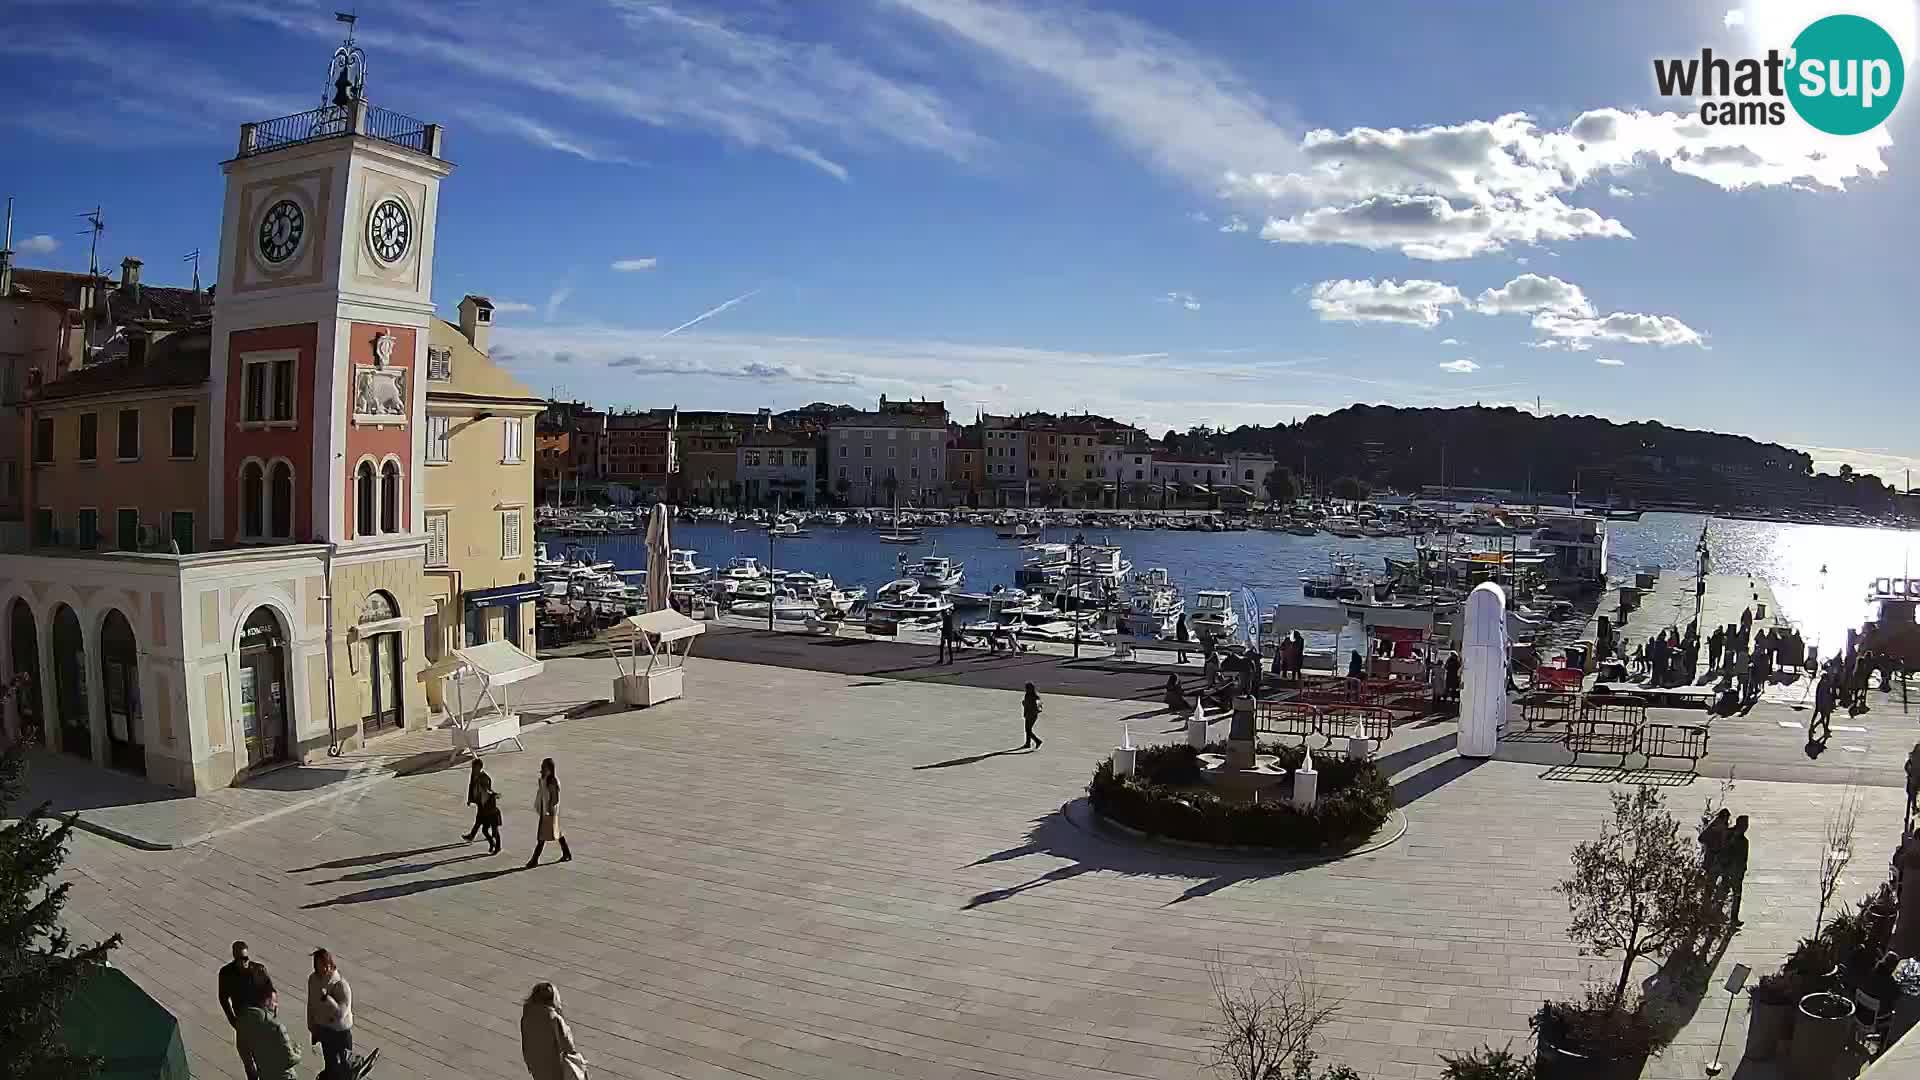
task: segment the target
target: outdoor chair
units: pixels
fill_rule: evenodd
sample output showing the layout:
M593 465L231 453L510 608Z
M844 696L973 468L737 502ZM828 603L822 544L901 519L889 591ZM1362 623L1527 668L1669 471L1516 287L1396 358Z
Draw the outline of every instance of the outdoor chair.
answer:
M1865 1048L1870 1037L1874 1042L1876 1055L1884 1047L1889 1036L1893 1019L1893 1010L1883 1008L1879 999L1861 990L1856 990L1853 996L1855 1007L1852 1023L1852 1039L1854 1046Z

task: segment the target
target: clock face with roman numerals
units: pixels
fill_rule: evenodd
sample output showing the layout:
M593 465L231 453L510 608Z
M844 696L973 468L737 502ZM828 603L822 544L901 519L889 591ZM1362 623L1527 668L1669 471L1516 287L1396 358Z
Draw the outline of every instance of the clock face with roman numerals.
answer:
M396 198L388 197L377 202L368 216L368 246L376 258L386 264L396 263L404 257L413 238L411 217L406 205Z
M304 233L304 214L298 204L289 199L281 199L270 206L261 220L258 238L259 253L268 263L278 265L287 261L298 249Z

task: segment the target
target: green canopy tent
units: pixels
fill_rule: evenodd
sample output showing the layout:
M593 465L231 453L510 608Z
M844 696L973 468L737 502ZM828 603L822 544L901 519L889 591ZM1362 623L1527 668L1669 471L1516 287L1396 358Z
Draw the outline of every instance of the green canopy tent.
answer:
M97 1056L103 1061L95 1080L191 1080L187 1059L176 1018L117 968L100 967L80 985L62 1013L62 1027L67 1045L75 1052Z

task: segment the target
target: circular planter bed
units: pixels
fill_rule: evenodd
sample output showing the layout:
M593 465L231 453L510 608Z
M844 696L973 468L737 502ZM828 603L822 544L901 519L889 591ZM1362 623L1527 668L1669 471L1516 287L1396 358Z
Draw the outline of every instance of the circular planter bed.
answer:
M1101 816L1144 834L1189 843L1298 852L1340 851L1365 844L1393 811L1392 789L1373 762L1350 760L1332 755L1315 758L1319 797L1310 810L1295 809L1284 797L1283 788L1270 791L1265 802L1254 804L1225 800L1202 779L1200 752L1224 753L1225 745L1212 745L1201 750L1185 745L1139 748L1132 776L1115 777L1111 762L1102 761L1087 787L1089 806ZM1276 766L1292 774L1305 755L1299 746L1260 744L1256 753L1276 757Z

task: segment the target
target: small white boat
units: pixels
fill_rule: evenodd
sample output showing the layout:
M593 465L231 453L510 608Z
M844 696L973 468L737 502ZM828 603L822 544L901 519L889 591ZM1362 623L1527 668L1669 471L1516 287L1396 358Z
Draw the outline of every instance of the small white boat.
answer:
M764 576L764 570L755 558L748 556L736 556L730 559L721 576L735 582L757 580Z
M902 571L903 576L914 580L923 591L933 592L947 590L958 586L964 579L963 568L959 563L945 556L928 555L904 567Z
M915 545L923 542L923 538L917 530L892 530L878 533L879 542L902 545Z
M1198 631L1203 628L1217 640L1231 640L1238 636L1239 624L1230 593L1223 590L1198 590L1195 594L1194 608L1188 617L1190 627L1196 631L1195 638L1199 636Z
M784 538L801 537L809 535L808 531L789 521L776 524L769 529L769 536Z
M953 610L953 604L943 595L927 595L916 592L886 599L875 600L866 606L869 613L890 615L900 619L921 618L939 619L947 612Z

